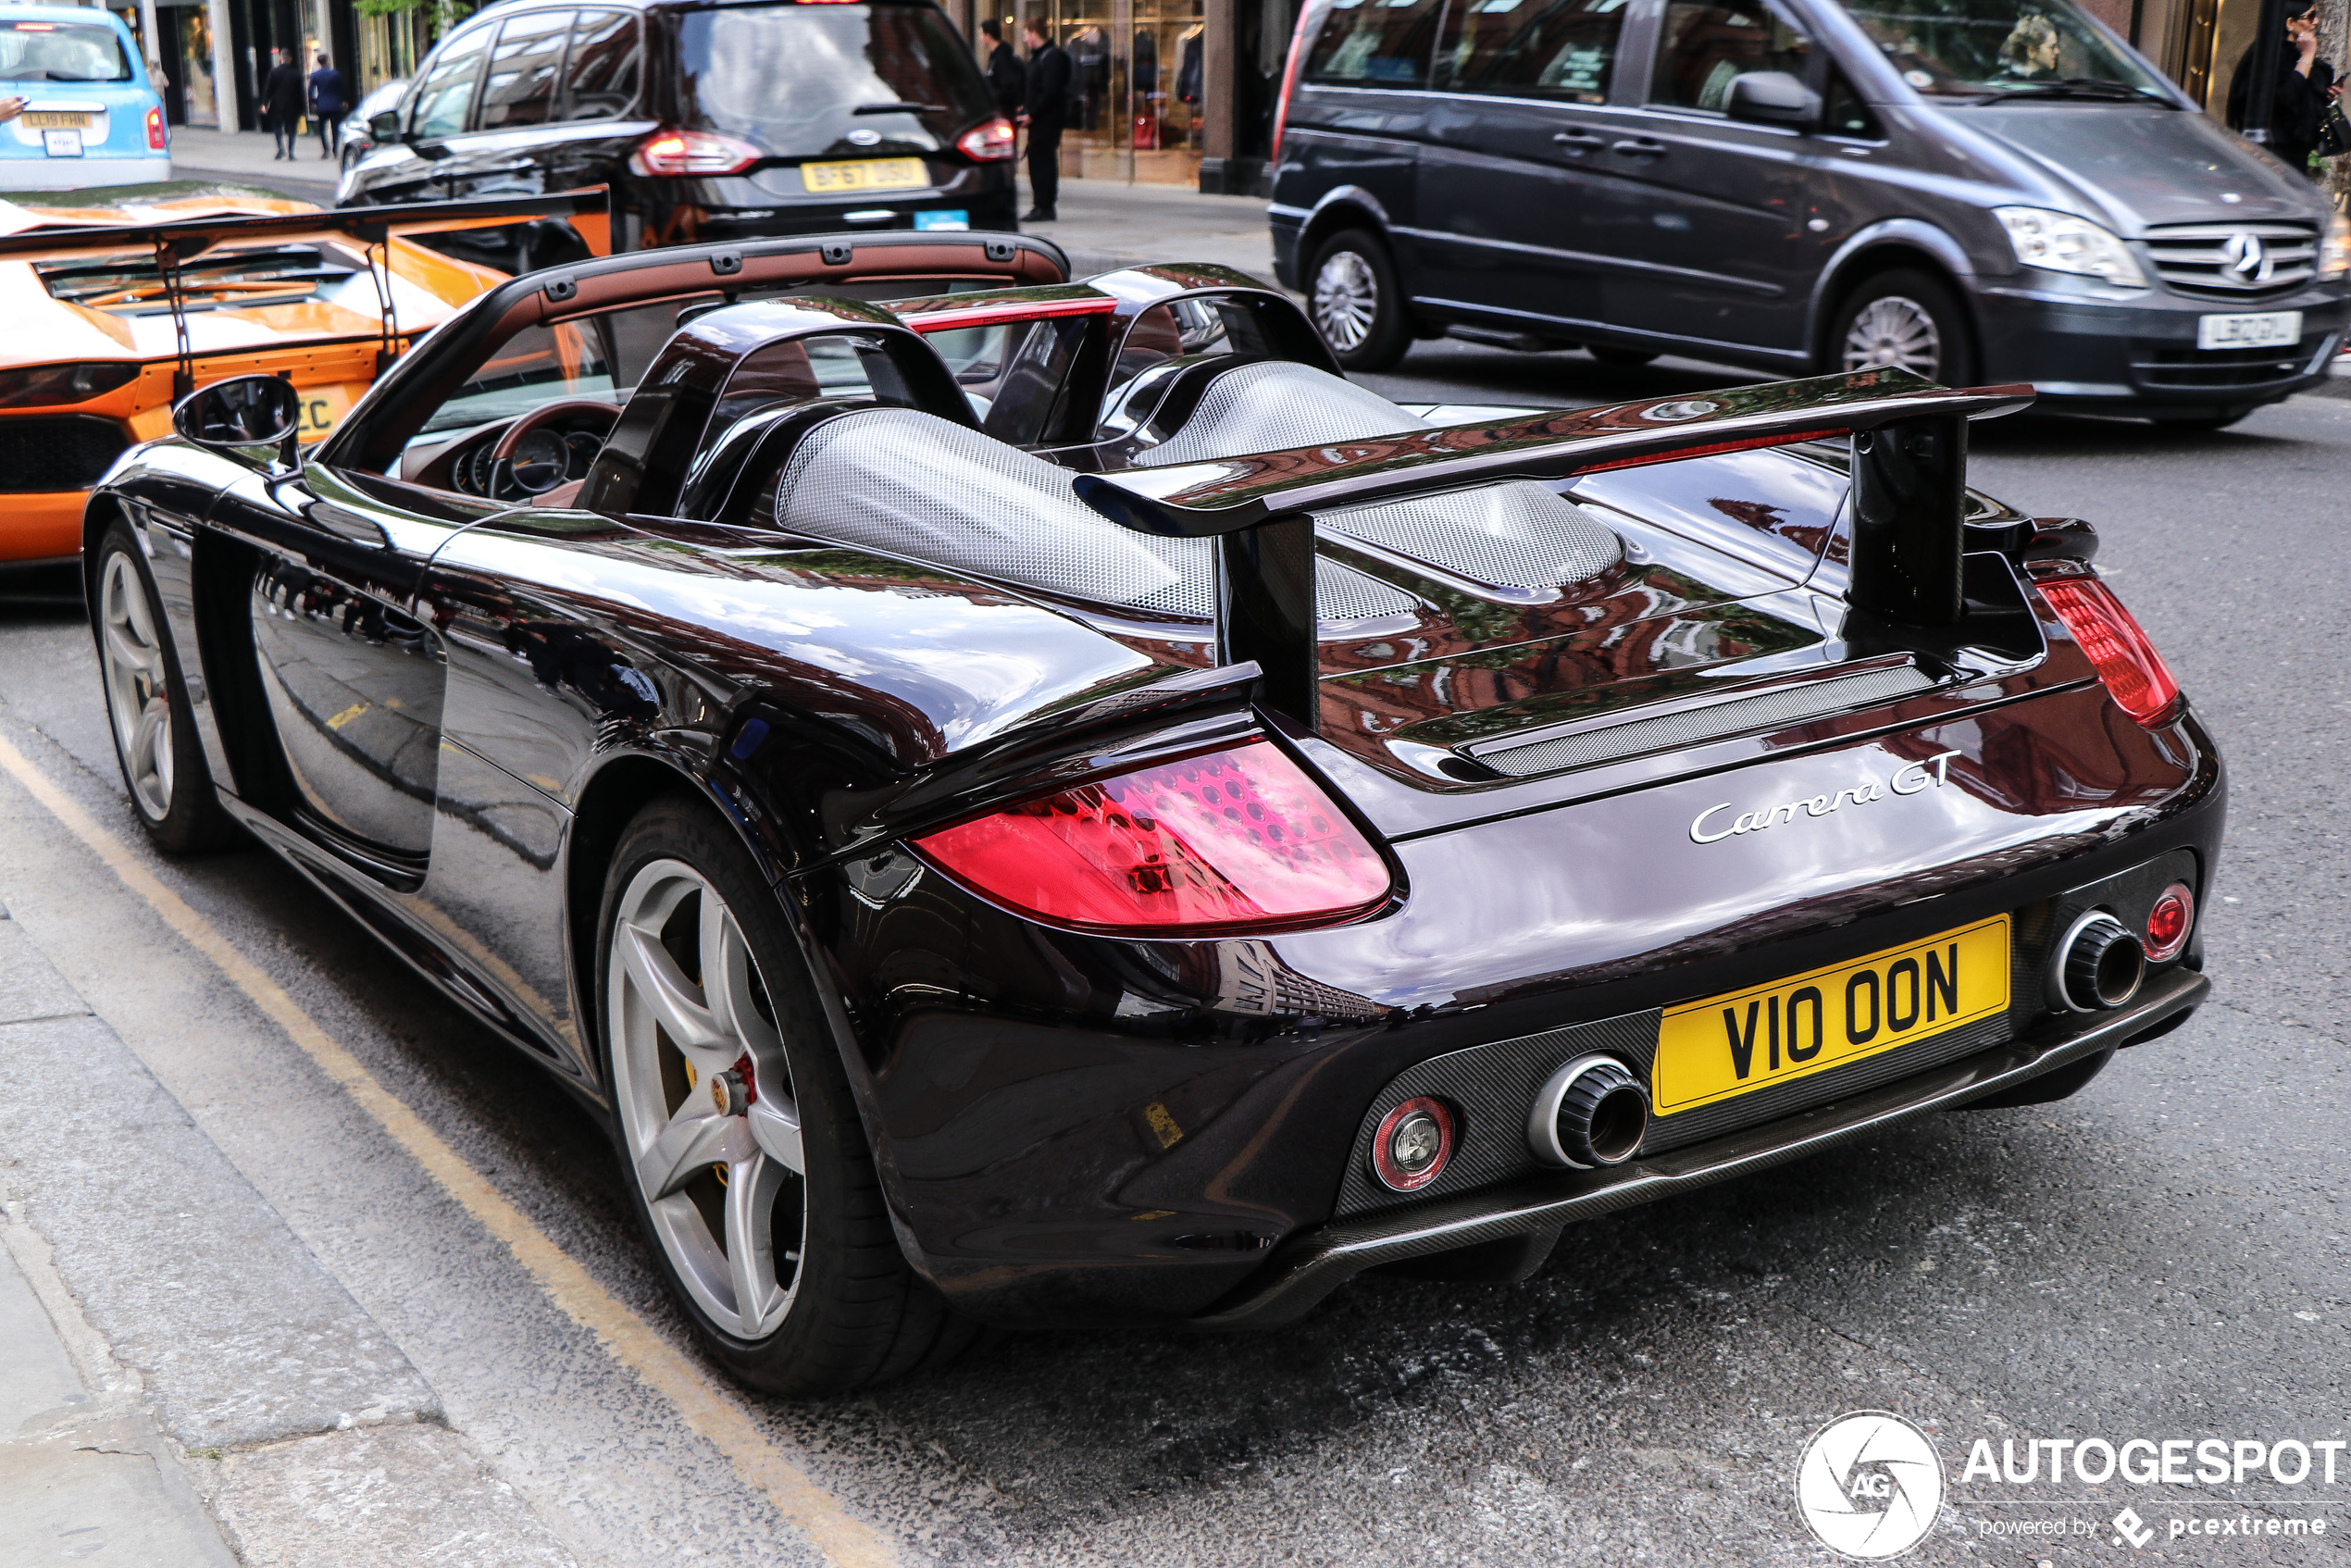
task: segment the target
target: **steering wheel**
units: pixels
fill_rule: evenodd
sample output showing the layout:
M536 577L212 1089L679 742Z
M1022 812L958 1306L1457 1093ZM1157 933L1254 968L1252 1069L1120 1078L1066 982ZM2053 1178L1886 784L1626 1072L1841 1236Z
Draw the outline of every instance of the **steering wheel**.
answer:
M535 463L514 466L513 457L527 437L560 418L597 413L616 421L621 411L616 404L598 399L563 399L545 404L516 418L500 437L491 451L490 495L495 499L508 479L526 494L536 495L553 490L564 481L565 470L561 464L555 465L543 482L532 482L541 477L536 471L548 466Z

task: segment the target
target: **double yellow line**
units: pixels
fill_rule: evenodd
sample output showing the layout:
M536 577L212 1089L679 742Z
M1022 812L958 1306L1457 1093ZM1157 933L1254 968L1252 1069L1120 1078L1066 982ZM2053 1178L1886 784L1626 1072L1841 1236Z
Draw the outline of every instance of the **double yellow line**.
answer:
M890 1542L845 1510L760 1430L735 1396L597 1282L300 1007L267 974L243 955L81 806L57 788L5 739L0 739L0 767L282 1031L529 1272L553 1304L592 1336L606 1352L669 1402L690 1427L717 1449L744 1482L764 1494L826 1561L841 1568L881 1568L898 1562Z

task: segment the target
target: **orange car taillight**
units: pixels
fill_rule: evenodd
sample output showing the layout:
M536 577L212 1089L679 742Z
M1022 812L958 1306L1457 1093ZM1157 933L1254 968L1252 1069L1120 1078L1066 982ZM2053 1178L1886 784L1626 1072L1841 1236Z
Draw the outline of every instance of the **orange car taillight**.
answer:
M85 402L119 388L139 377L141 367L137 362L80 362L40 366L0 372L0 408L71 404Z
M2090 567L2071 563L2046 563L2034 568L2034 585L2088 657L2115 703L2142 727L2156 728L2171 720L2180 695L2178 684L2139 624Z
M963 134L955 143L958 149L972 160L985 162L1008 160L1015 154L1015 131L1010 121L999 117Z
M148 146L151 150L161 151L168 150L168 133L163 111L158 107L150 107L145 112L144 121Z
M712 132L694 131L664 131L648 137L630 156L630 166L638 174L649 176L708 176L738 173L751 167L762 155L757 147L736 138Z
M1005 807L913 840L916 848L946 874L995 902L1047 922L1107 933L1152 938L1268 933L1347 921L1379 909L1391 893L1390 873L1375 850L1309 777L1274 743L1259 740L1204 754L1154 765Z

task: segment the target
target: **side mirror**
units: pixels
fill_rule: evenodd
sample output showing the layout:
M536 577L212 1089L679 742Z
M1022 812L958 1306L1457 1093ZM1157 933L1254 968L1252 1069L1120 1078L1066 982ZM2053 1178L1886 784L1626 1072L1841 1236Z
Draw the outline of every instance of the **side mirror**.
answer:
M370 117L367 122L367 133L370 140L379 144L393 143L401 140L402 128L398 109L379 111Z
M213 451L236 452L261 446L276 447L279 460L290 467L294 466L300 407L300 397L291 383L275 376L249 375L216 382L195 392L174 407L171 419L175 431L187 441Z
M1774 125L1808 131L1819 124L1821 99L1795 76L1784 71L1749 71L1735 77L1729 85L1723 109L1731 120Z

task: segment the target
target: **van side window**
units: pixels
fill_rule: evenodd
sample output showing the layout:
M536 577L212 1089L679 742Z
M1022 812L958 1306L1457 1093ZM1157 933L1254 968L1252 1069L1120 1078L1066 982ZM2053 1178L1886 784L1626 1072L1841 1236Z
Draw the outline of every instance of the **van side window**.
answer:
M485 131L542 124L554 118L557 79L573 15L568 11L529 13L509 18L503 25L489 61L479 123Z
M495 29L486 26L460 33L447 42L429 66L417 94L413 132L421 139L460 134L466 128L484 51Z
M1440 90L1554 98L1583 104L1607 101L1626 0L1469 0L1449 9L1437 54L1432 85Z
M1437 23L1442 8L1437 0L1337 0L1310 47L1301 75L1308 83L1362 87L1417 88L1425 85Z
M639 56L637 19L630 13L590 10L581 12L573 33L562 118L572 121L626 118L634 107L638 88Z
M1652 104L1721 113L1732 79L1750 71L1782 71L1803 78L1810 40L1760 0L1672 0L1667 8L1648 98Z
M1822 135L1881 142L1885 139L1884 131L1868 106L1860 98L1840 68L1832 66L1828 73L1822 117Z

